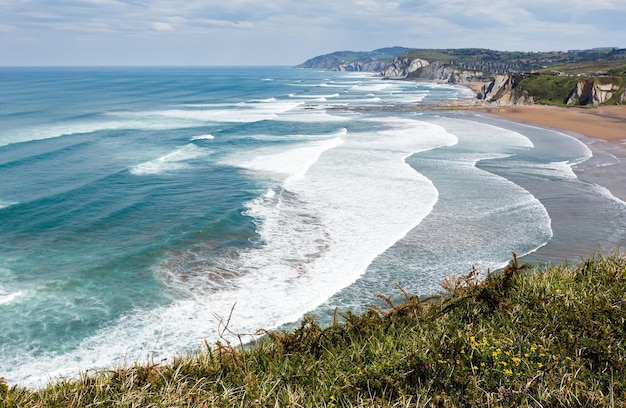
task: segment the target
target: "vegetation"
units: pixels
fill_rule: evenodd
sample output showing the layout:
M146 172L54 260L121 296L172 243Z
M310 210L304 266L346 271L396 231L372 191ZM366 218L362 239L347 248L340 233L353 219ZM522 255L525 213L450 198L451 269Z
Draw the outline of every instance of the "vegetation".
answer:
M533 74L523 79L516 88L518 92L522 92L526 91L529 95L533 95L537 103L553 105L564 105L571 92L576 86L580 79L575 77L550 75Z
M221 407L244 406L338 407L359 406L407 407L507 406L566 407L572 406L609 407L623 404L626 399L626 260L618 253L611 256L593 257L577 265L552 266L539 271L526 264L519 266L516 257L502 273L488 275L481 283L475 270L465 276L443 281L448 296L423 299L404 293L404 301L398 305L381 295L386 307L374 306L362 315L346 313L339 322L324 328L316 324L314 316L306 317L294 332L268 332L262 341L243 348L224 340L192 356L177 358L170 365L144 364L87 375L53 384L42 390L32 390L0 384L0 407L73 407L94 406L157 407Z
M421 58L430 62L438 61L461 67L470 67L475 66L488 71L490 66L505 67L506 71L494 72L498 73L506 73L540 71L547 73L551 71L560 71L570 74L576 74L597 71L609 71L616 72L623 71L626 64L626 49L614 48L570 51L536 52L501 51L485 49L468 48L470 49L411 49L402 56L410 58Z

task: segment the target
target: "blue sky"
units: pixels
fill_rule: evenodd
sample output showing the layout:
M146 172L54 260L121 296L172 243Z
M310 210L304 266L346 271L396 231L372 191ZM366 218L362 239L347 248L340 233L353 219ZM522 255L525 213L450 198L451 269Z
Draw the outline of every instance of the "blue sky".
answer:
M341 50L365 51L395 45L418 48L457 48L476 47L503 50L538 51L578 49L607 46L626 47L626 1L622 0L369 0L317 0L308 2L289 0L151 0L0 0L0 65L294 65L314 56Z

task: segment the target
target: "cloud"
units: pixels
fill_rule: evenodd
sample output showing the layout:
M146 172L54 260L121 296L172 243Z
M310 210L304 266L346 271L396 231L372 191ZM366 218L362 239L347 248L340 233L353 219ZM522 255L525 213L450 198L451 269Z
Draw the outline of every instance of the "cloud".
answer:
M129 55L153 61L168 55L177 55L183 63L201 63L203 55L223 56L225 63L249 63L251 56L261 58L256 63L297 63L313 55L345 49L366 50L395 45L424 48L452 48L475 47L517 50L543 50L584 48L603 45L626 46L623 23L626 19L626 1L619 0L474 0L470 3L465 0L319 0L312 2L289 0L186 0L0 0L0 48L4 61L17 61L28 55L33 59L42 58L41 48L55 47L62 51L68 41L86 56L90 43L101 48L98 58L107 58L125 64ZM20 47L21 38L31 38L27 46ZM159 51L149 55L153 48Z
M159 31L170 31L174 30L174 28L171 24L167 23L159 22L153 22L151 25L154 30Z

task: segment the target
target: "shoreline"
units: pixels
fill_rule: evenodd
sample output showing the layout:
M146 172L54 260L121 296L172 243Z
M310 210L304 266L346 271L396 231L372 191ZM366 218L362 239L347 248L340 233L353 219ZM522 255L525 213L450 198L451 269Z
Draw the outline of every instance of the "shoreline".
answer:
M570 107L559 107L543 105L529 105L527 106L471 106L468 110L482 111L504 119L522 123L542 126L568 132L574 132L591 138L598 139L622 146L626 146L626 105L592 107L588 108Z
M494 117L526 125L546 128L564 133L576 138L582 142L592 151L593 157L583 163L573 166L573 170L581 181L605 187L617 199L626 202L626 186L623 182L623 176L626 172L626 105L594 107L590 108L562 107L539 105L511 106L501 107L487 106L483 107L477 106L469 107L469 111L486 113Z

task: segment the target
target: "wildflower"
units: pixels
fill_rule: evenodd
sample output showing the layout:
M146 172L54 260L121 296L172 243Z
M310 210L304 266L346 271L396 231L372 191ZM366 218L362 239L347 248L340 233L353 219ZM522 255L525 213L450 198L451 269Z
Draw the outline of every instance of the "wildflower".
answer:
M515 366L519 366L521 361L522 360L518 357L512 357L512 359L511 359Z
M512 375L513 373L511 369L505 369L504 372L505 375Z
M544 365L540 362L537 363L538 368L542 368L543 366Z

